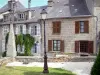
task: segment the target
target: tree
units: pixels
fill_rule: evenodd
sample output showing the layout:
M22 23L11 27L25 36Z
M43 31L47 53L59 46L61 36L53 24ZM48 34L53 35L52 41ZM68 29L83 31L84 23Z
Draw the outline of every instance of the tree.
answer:
M99 48L99 52L96 59L94 64L91 70L91 75L100 75L100 50Z

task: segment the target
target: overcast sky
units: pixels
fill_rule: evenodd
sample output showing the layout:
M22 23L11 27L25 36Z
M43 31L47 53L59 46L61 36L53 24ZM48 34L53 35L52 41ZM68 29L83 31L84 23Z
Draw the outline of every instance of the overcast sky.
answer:
M31 0L31 6L33 7L38 6L47 5L47 0ZM9 0L0 0L0 8L6 4L7 4L7 1ZM26 8L28 5L28 0L19 0Z

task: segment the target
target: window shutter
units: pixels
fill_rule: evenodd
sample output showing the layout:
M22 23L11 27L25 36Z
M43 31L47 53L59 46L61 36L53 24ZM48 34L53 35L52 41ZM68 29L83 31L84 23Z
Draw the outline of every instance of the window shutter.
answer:
M84 24L85 28L84 32L85 30L85 33L89 33L89 21L85 21Z
M56 33L56 22L51 23L53 24L53 34Z
M52 51L52 40L48 40L48 51Z
M75 33L78 34L79 32L79 31L80 25L79 27L80 23L81 22L77 21L75 23Z
M79 41L75 41L75 52L78 53L79 53Z
M61 40L61 45L60 43L61 50L60 48L61 52L64 52L64 40Z
M61 31L61 22L59 20L57 23L57 33L60 33Z
M89 41L88 44L88 53L93 53L94 45L93 41Z
M56 21L52 23L53 25L53 33L60 33L61 31L61 21Z

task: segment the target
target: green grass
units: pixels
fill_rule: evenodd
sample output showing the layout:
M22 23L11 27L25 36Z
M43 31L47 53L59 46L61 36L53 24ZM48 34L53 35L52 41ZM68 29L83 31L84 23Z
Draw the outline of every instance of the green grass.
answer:
M43 69L44 68L34 67L0 67L0 75L74 75L76 74L72 74L72 72L61 69L55 68L49 68L49 74L44 74L42 73Z

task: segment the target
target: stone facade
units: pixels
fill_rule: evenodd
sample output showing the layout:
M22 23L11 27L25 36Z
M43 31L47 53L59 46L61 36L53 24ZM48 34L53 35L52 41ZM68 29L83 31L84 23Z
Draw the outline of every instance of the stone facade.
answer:
M46 49L49 53L48 48L48 40L63 40L64 42L64 53L76 53L75 50L75 41L92 41L93 43L93 54L95 54L97 52L96 49L96 30L97 32L97 36L99 36L100 28L99 21L100 23L100 7L98 6L94 6L94 2L90 0L85 0L82 2L79 1L81 0L48 0L48 6L34 7L36 8L30 8L30 10L23 7L23 10L19 9L16 8L14 19L14 34L21 34L19 33L25 34L29 34L35 38L35 46L31 49L33 55L42 55L44 51L44 25L41 20L40 15L41 10L43 9L47 9L48 15L47 14L46 25ZM9 12L2 12L2 14L0 14L0 35L3 35L1 36L0 37L0 51L3 52L5 51L5 39L6 35L10 30L10 17L11 17ZM80 33L76 34L75 31L75 22L77 21L88 21L89 23L89 33ZM60 21L61 23L61 33L59 34L53 34L53 27L52 22L54 22L55 21ZM20 47L18 45L17 49L18 49L17 51L22 53L24 52L24 48L23 46L23 51L20 51ZM59 51L53 51L53 50L49 52L61 52ZM96 29L96 22L97 24L97 30ZM79 7L80 3L82 3L81 6L80 5ZM97 20L98 17L98 22ZM79 51L78 53L80 53ZM53 49L53 46L52 47Z
M95 41L95 28L96 28L94 23L93 25L93 18L92 17L88 17L86 18L78 18L66 19L68 18L64 19L55 19L47 20L46 23L46 39L47 51L48 49L48 40L64 40L64 46L65 44L64 48L64 52L67 53L75 53L75 41L80 40ZM84 21L87 20L89 21L89 33L83 33L75 34L75 21ZM52 22L54 21L61 21L61 33L57 35L55 34L53 34L53 30L52 25L53 27ZM94 51L95 49L95 43L94 45ZM42 30L45 30L43 28L42 26ZM56 51L51 51L54 52ZM43 36L42 37L43 39ZM95 54L95 51L94 52Z

